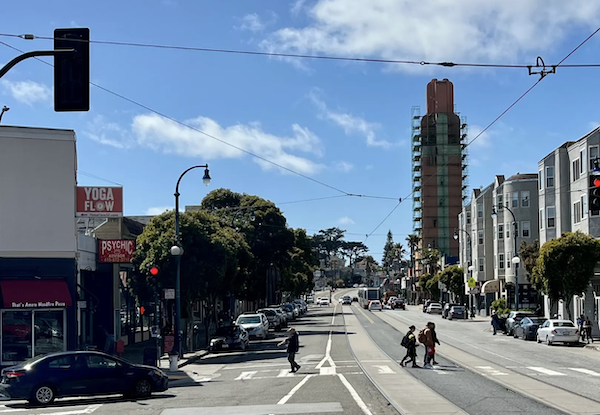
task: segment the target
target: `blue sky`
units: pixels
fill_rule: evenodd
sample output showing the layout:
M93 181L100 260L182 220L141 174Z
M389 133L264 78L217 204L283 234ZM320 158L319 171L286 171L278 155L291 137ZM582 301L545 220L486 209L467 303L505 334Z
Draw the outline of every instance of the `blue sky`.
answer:
M524 69L477 69L323 61L95 44L91 46L91 79L99 85L260 156L347 193L388 197L392 200L348 196L300 203L284 203L344 195L340 192L278 168L165 119L145 109L96 88L91 88L91 110L86 113L54 113L52 103L52 69L32 59L21 63L0 80L0 105L10 106L2 124L75 129L78 139L79 184L89 185L123 184L126 215L152 213L173 207L174 185L180 173L191 165L209 163L213 180L209 188L202 186L202 171L187 174L181 186L181 205L198 204L209 189L221 187L257 195L280 204L291 226L307 228L310 233L337 225L347 230L347 239L365 241L378 260L389 228L399 242L411 232L410 125L411 106L420 105L424 114L426 84L433 78L448 78L454 83L456 108L469 122L471 139L537 80ZM90 27L92 40L128 42L210 48L409 60L533 64L539 55L549 64L557 62L600 25L600 2L548 0L486 2L477 0L412 2L408 0L269 0L221 1L145 0L89 2L66 0L4 3L0 17L0 33L50 36L57 27ZM470 187L487 186L496 174L536 173L538 160L565 141L577 139L599 124L597 80L600 68L560 69L547 77L509 113L470 146ZM574 54L566 63L598 63L599 34ZM0 36L0 41L23 50L50 49L53 42ZM0 62L7 62L19 53L0 43ZM397 197L405 200L380 227L375 229L397 203Z

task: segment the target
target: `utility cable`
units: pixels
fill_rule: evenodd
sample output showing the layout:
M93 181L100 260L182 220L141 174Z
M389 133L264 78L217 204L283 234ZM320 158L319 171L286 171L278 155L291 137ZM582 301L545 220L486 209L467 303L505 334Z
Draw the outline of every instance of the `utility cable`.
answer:
M491 122L483 129L470 141L465 145L465 149L485 133L489 129L495 124L509 111L526 96L546 77L542 75L538 80L514 101ZM600 31L600 26L594 32L581 42L562 59L555 67L561 66L564 61L572 55ZM399 204L398 203L375 228L371 233L367 234L364 243L393 213L397 208ZM422 184L423 185L427 183L435 177L430 175ZM411 197L416 192L413 189L404 199ZM446 166L450 163L448 162L443 165Z
M266 52L217 48L211 48L187 46L118 41L89 40L89 44L97 44L162 49L231 54L307 59L320 60L345 61L393 64L405 64L425 66L462 67L487 68L511 68L516 69L539 68L544 66L541 65L477 63L453 62L449 61L441 62L435 62L420 60L409 60L387 59L342 56L298 54L290 53ZM29 40L54 40L55 38L48 36L38 36L31 34L0 34L0 37L4 37L19 38ZM600 64L581 64L561 65L561 63L552 65L545 65L544 67L586 68L600 67ZM85 42L85 40L79 40L73 39L73 41L78 41Z
M110 180L88 173L78 170L77 169L77 174L83 175L88 177L96 179L109 183L114 184L118 186L123 187L123 184Z
M155 114L181 126L192 130L221 143L253 157L268 163L288 172L340 193L347 196L368 198L392 200L397 200L397 198L392 197L376 196L360 194L356 194L348 192L302 173L296 171L243 148L215 136L166 114L116 92L90 81L91 85L112 95ZM25 52L17 48L4 42L0 41L0 43L8 47L21 53ZM54 67L51 63L35 57L39 61L49 66Z

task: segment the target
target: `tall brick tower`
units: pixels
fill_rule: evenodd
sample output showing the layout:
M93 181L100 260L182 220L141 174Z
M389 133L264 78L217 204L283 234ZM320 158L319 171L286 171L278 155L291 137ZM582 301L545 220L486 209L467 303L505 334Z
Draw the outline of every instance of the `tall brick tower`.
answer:
M467 124L454 110L453 84L447 79L441 80L433 79L427 86L427 114L421 117L419 107L412 107L412 141L413 199L413 225L415 233L420 235L422 248L437 248L444 257L457 257L459 253L459 243L453 239L454 230L459 227L458 216L461 211L467 185L466 154L467 134Z

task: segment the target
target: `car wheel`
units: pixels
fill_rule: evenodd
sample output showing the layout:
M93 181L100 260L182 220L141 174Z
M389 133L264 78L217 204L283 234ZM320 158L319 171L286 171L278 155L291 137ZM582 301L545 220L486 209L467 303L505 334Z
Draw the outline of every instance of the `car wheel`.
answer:
M33 392L32 397L30 400L31 403L37 405L46 405L50 404L54 401L55 397L55 393L53 388L49 385L41 385L36 388Z
M541 340L538 334L536 334L536 341L537 343L541 343Z
M243 340L240 345L240 347L241 351L245 351L246 349L246 344Z
M144 378L143 379L139 379L135 384L134 389L134 396L137 398L143 398L151 396L152 388L150 381L148 379Z
M546 336L546 341L545 339L546 345L550 346L552 345L552 341L550 341L549 336Z
M527 336L524 330L522 337L522 340L527 340Z

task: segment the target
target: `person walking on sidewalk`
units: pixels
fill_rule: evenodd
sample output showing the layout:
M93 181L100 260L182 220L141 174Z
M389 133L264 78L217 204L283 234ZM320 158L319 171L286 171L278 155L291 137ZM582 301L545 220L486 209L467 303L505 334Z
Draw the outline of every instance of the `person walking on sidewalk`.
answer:
M581 338L582 341L585 341L586 334L584 328L585 318L584 314L581 314L579 318L577 320L577 324Z
M493 328L493 335L496 335L499 327L500 321L498 316L495 310L493 310L492 313L491 320L491 324Z
M402 344L407 350L406 354L400 362L400 366L404 367L405 364L408 365L408 363L412 362L412 367L419 367L416 362L416 356L417 358L416 349L417 345L416 341L417 341L416 337L414 333L416 329L415 325L411 325L408 331L402 340Z
M294 373L298 371L301 367L298 363L295 362L295 355L299 350L299 338L298 334L294 328L290 328L288 331L290 334L288 338L278 343L278 346L282 346L287 344L287 349L286 349L288 356L288 360L291 366L290 373Z
M583 328L585 332L585 334L587 341L588 345L590 343L590 339L593 344L592 331L592 324L589 318L589 317L586 316L583 324Z

